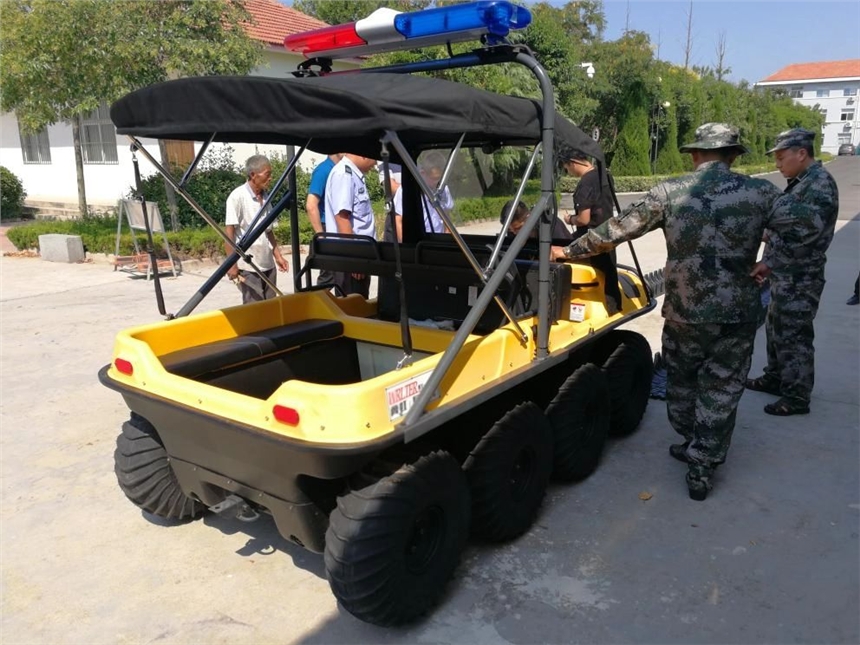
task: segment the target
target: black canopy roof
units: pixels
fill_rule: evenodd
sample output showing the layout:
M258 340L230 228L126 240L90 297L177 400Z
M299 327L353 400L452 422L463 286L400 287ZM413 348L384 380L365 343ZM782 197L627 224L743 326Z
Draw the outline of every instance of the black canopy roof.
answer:
M113 103L110 115L119 133L142 137L204 141L217 131L216 141L268 144L302 145L311 137L310 149L319 153L350 152L375 158L379 157L379 136L385 130L395 130L409 150L453 145L465 131L464 146L535 144L541 140L540 103L534 100L500 95L441 79L390 73L351 73L308 78L226 77L213 76L177 79L138 90ZM555 138L603 162L603 153L595 141L561 116L556 117Z

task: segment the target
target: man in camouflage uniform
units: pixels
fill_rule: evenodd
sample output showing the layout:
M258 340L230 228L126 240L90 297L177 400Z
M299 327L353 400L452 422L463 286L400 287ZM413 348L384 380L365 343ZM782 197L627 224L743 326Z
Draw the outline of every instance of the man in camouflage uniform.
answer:
M774 200L781 194L773 183L729 171L736 157L748 151L740 143L737 129L727 124L709 123L697 128L694 142L680 149L692 154L695 172L660 183L616 218L607 221L567 247L552 247L553 259L577 258L608 251L621 243L661 227L665 233L668 255L665 274L663 354L667 369L667 407L670 424L684 439L684 443L670 446L670 455L690 465L686 480L691 499L705 500L717 465L724 463L730 442L738 404L750 366L761 292L750 274Z
M768 241L762 261L756 265L752 275L759 280L770 277L771 299L766 322L767 350L768 363L762 376L747 381L746 388L781 396L777 402L765 406L764 411L769 414L783 416L808 413L814 378L814 320L825 283L824 272L827 250L832 240L838 213L838 190L834 179L814 156L814 133L803 129L794 129L779 134L775 145L767 154L775 153L776 166L789 181L785 192L775 201L767 232Z

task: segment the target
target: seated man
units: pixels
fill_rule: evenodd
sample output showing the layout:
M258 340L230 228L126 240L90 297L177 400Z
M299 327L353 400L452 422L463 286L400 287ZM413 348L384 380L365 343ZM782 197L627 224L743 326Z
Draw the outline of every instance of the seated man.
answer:
M525 223L527 219L530 215L530 211L522 201L519 201L510 224L507 231L507 235L511 238L516 235ZM555 240L571 241L575 238L563 223L557 217L553 219L551 237ZM509 200L504 206L500 214L500 223L504 226L508 213L515 201ZM530 236L536 238L538 233L537 228L534 228Z

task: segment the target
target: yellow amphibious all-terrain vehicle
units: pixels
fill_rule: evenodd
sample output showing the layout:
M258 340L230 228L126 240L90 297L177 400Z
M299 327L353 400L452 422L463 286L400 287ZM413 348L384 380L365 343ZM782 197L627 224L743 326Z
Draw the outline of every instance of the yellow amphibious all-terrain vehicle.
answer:
M594 141L554 111L552 87L544 70L527 49L506 42L507 31L529 24L528 10L505 2L479 2L404 14L381 9L366 20L289 38L286 43L311 57L292 78L234 77L185 78L138 90L112 105L112 121L206 221L221 231L183 187L211 141L299 147L245 240L174 317L119 333L111 362L98 374L103 384L121 394L132 413L117 440L115 471L124 494L144 511L172 520L191 520L211 510L248 520L270 513L284 538L324 556L333 594L355 617L378 624L403 623L427 611L440 598L470 534L488 542L514 539L532 525L551 477L568 482L586 477L596 468L608 434L627 434L638 426L648 401L652 368L650 347L642 336L616 327L654 308L654 287L637 268L619 267L620 308L607 306L604 273L587 263L551 263L551 222L556 216L554 145L564 145L592 156L603 174L603 153ZM305 149L320 153L349 152L382 160L386 178L390 162L403 165L403 242L327 233L315 236L303 268L293 235L294 293L259 303L189 315L220 279L262 232L289 208L293 231L299 231L293 169ZM487 183L493 153L510 146L526 149L518 201L533 173L540 174L540 196L517 236L460 235L445 205L445 190L457 197ZM503 63L526 66L538 80L542 101L498 95L438 78L440 70ZM481 38L480 49L438 60L345 73L331 72L331 58ZM180 181L170 176L142 146L141 137L203 141L198 156ZM378 275L377 298L345 297L311 286L310 269ZM418 168L427 151L448 156L440 184L431 187ZM423 214L431 204L445 221L447 233L426 233Z

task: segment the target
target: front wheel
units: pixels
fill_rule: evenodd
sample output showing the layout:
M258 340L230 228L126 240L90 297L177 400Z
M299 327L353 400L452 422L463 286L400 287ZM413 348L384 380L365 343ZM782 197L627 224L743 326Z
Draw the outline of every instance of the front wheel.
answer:
M177 479L170 466L168 455L153 426L142 417L132 412L131 418L123 424L121 433L117 438L115 454L115 472L120 487L130 501L146 512L166 519L183 521L197 518L205 512L205 507L198 501L186 496L180 487Z
M363 621L384 626L402 624L417 618L437 602L454 570L467 540L470 514L469 491L465 476L457 461L447 453L439 451L425 456L370 485L338 498L326 535L325 560L327 575L333 593L347 611Z

